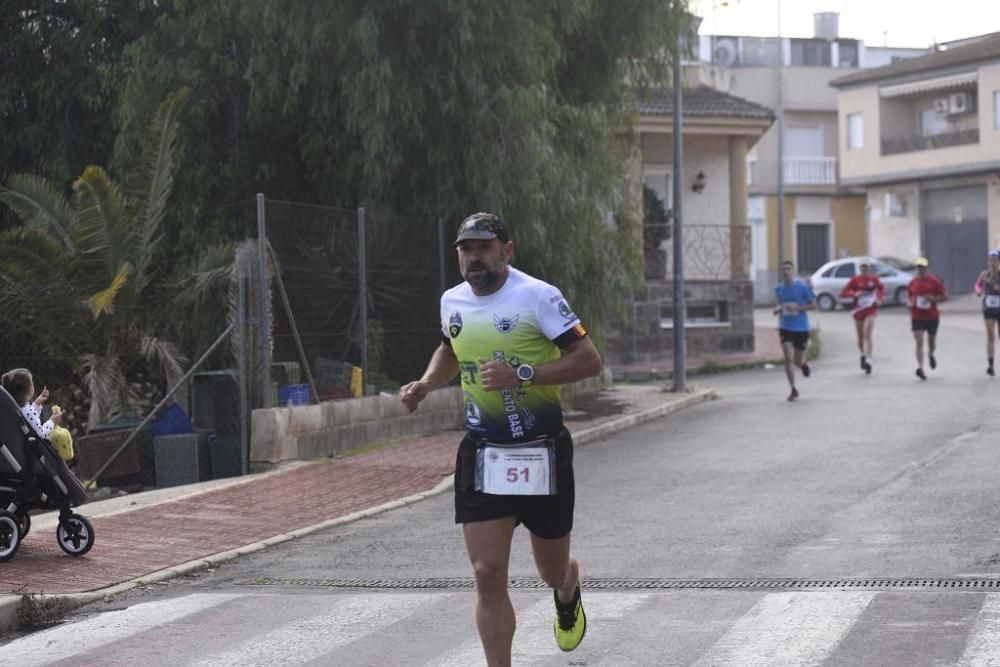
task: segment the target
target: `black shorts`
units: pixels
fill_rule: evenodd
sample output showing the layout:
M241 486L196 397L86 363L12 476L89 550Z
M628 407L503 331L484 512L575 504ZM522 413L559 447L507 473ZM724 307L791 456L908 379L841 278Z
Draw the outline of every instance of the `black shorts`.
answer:
M575 486L573 470L573 444L569 433L564 428L556 437L556 494L549 496L505 496L486 494L475 490L475 456L478 440L467 435L460 444L456 460L455 483L455 523L461 523L484 521L508 517L513 517L535 535L546 539L557 539L569 534L572 530L575 499Z
M984 309L983 313L985 320L996 320L1000 323L1000 309L995 309L992 308L988 309Z
M785 329L779 329L780 343L791 343L796 350L805 350L810 336L810 331L793 331Z
M911 331L915 332L926 331L931 336L936 336L939 325L939 319L925 320L911 319Z

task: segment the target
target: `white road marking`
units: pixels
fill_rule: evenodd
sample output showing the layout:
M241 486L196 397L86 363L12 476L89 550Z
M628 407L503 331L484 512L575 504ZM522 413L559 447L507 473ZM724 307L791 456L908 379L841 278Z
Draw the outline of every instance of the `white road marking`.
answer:
M966 648L957 664L958 667L987 667L1000 666L1000 594L992 593L985 595L984 601L973 625L966 642Z

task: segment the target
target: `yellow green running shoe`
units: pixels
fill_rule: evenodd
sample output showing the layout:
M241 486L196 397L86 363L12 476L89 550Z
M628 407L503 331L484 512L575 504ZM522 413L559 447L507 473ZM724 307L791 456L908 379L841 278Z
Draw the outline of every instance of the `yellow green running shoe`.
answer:
M558 591L554 591L556 610L556 617L554 627L556 642L560 649L565 652L573 651L581 642L585 636L587 622L581 599L581 589L578 581L572 603L561 603L558 596Z

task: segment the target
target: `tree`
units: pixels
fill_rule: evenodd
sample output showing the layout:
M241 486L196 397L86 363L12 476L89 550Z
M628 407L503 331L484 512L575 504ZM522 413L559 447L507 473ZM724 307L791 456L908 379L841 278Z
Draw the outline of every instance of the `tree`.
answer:
M169 383L179 378L185 360L176 345L163 337L174 317L168 306L173 296L157 259L162 223L173 187L178 118L189 93L185 89L169 96L161 105L147 131L140 163L125 186L120 188L101 167L88 166L73 184L73 199L67 198L58 183L33 175L13 175L6 187L0 187L0 198L25 224L0 233L0 304L8 326L21 330L54 359L75 360L91 399L88 429L139 401L126 377L139 365L151 369Z
M177 183L184 196L171 213L167 232L179 256L236 230L237 221L219 219L211 211L260 191L276 198L369 209L453 225L470 212L490 209L505 218L514 230L518 265L560 285L597 335L610 303L641 278L640 250L608 220L634 227L642 212L627 210L626 163L632 154L629 129L635 112L634 89L662 76L682 7L659 0L509 0L449 0L315 3L263 0L176 1L168 5L154 29L126 48L116 79L119 92L117 159L127 161L139 144L139 120L163 93L182 84L192 86L194 103L183 125L184 166Z

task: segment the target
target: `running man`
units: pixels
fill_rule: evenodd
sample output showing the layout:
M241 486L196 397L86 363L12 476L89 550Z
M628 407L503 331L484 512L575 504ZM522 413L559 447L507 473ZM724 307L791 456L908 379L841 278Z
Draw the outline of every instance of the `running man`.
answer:
M884 286L876 275L871 272L871 259L863 258L858 261L860 273L850 279L841 292L841 297L855 299L855 307L852 314L855 321L860 359L860 366L867 374L871 374L872 370L871 358L872 354L872 335L876 316L884 296Z
M810 377L811 369L804 356L809 342L810 328L807 311L816 307L815 295L805 281L795 278L793 262L787 260L782 263L782 281L776 288L777 306L774 311L774 315L779 315L779 335L784 357L785 372L791 389L787 401L795 401L800 396L795 384L794 367L799 367L804 377Z
M995 375L994 364L995 342L997 331L1000 326L1000 251L993 250L989 252L987 269L981 273L975 285L976 295L983 298L983 311L986 329L988 365L987 374L991 376Z
M533 555L540 577L554 590L556 643L562 651L573 651L586 633L586 619L581 600L579 564L569 553L575 496L572 440L564 427L559 386L599 374L602 361L585 328L557 288L509 266L515 249L503 222L493 214L477 213L461 222L456 241L459 267L465 282L445 292L441 300L442 339L421 379L401 387L400 399L411 413L429 392L461 374L467 433L458 448L454 486L456 523L462 523L467 552L475 575L477 597L476 622L488 666L510 666L516 619L507 588L510 551L514 529L520 522L529 530Z
M929 363L931 370L936 369L937 363L935 356L937 331L939 327L939 313L937 304L947 300L946 290L939 278L928 271L929 260L923 256L914 260L918 275L911 280L908 286L908 299L911 316L911 330L915 339L917 364L916 376L922 380L927 379L924 369L924 338L926 333Z

